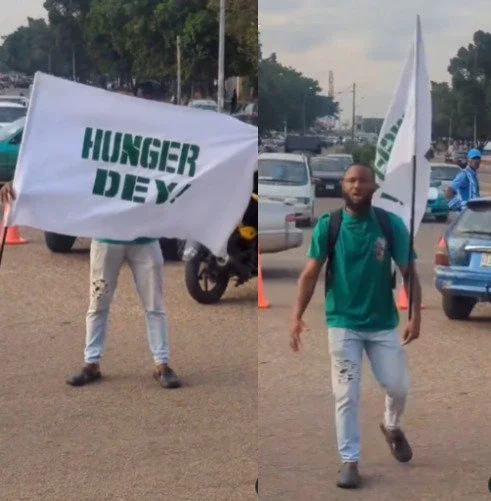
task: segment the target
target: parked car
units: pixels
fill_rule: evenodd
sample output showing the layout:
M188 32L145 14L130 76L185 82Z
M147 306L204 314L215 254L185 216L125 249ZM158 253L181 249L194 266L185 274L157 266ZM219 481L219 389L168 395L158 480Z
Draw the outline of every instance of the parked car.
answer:
M449 215L450 209L449 211L448 202L446 199L443 191L437 188L430 186L428 194L428 197L426 209L423 220L435 220L439 222L447 222Z
M442 303L444 312L449 319L464 320L468 318L477 302L491 302L491 196L468 201L466 208L458 216L438 241L435 256L436 289L442 294Z
M305 224L309 227L314 221L314 202L315 198L314 187L307 159L305 156L297 154L275 153L261 153L258 159L259 181L259 197L261 201L282 202L292 206L297 220L297 224Z
M202 99L198 100L192 100L188 103L188 107L194 108L197 109L205 110L217 112L218 110L218 105L216 101L209 99Z
M0 105L0 127L3 127L25 116L27 112L27 108L20 104L9 102L2 102Z
M458 165L462 169L466 167L467 163L467 150L461 150L456 153L456 159L454 160L451 155L447 153L445 156L445 162L452 164Z
M0 104L5 103L3 102L8 102L16 104L19 104L27 108L29 101L25 96L15 95L3 95L1 96L0 97Z
M342 162L345 168L346 169L354 163L354 162L353 158L351 154L328 154L327 157L336 159Z
M270 202L260 201L259 206L258 224L259 230L259 245L261 253L276 253L299 247L303 244L303 234L302 230L296 228L295 222L296 220L295 215L292 211L292 207L278 202Z
M244 105L235 113L232 116L246 123L248 123L257 127L258 125L258 103L249 103Z
M25 122L25 117L23 117L1 128L0 129L0 185L12 180L13 178L16 165Z
M481 165L481 166L486 167L491 167L491 141L488 141L484 146L482 150Z
M459 166L446 163L431 163L430 186L437 188L443 191L449 186L461 170Z
M318 156L310 159L310 165L315 185L315 196L329 195L333 195L337 196L341 195L342 191L341 185L344 174L346 171L346 162L344 162L339 158L327 156Z

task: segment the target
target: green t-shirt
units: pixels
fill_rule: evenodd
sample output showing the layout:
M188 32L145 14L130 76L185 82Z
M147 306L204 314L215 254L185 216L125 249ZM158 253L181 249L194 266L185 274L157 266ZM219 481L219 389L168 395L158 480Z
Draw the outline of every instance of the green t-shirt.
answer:
M367 216L361 217L353 216L343 209L343 218L335 248L332 266L332 275L326 297L326 321L329 327L337 327L369 332L392 329L398 325L399 317L394 300L391 281L391 258L386 240L373 209ZM392 258L398 266L408 265L409 233L402 219L389 212L393 233L393 253ZM311 243L307 256L325 263L328 252L328 235L329 213L320 217L313 233Z
M124 241L105 239L95 239L97 242L102 243L110 244L127 245L138 245L150 243L159 240L152 238L143 237L130 241Z

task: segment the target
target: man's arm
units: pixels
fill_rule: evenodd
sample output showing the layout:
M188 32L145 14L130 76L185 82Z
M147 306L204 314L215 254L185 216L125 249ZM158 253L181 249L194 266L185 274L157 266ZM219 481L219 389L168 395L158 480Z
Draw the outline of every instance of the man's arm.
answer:
M305 311L311 300L324 262L311 258L307 262L299 278L297 286L297 296L293 314L294 320L301 320Z
M445 196L447 200L453 199L458 192L459 189L463 188L468 181L465 173L461 171L454 179L449 187L445 191Z
M413 289L413 295L412 297L413 301L411 313L412 318L421 317L422 291L421 285L417 271L415 262L413 260L409 265L399 266L399 269L403 278L403 285L405 289L408 298L409 298L411 285Z
M15 194L13 188L13 182L11 181L5 184L4 184L0 190L0 204L4 206L10 204L15 198Z

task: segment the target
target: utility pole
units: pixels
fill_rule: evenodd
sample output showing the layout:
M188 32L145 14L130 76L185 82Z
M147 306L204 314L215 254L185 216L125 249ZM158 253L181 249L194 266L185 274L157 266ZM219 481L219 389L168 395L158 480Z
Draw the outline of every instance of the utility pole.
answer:
M452 117L450 117L449 120L449 143L452 136Z
M220 0L220 12L219 35L219 50L218 73L218 111L223 113L224 105L224 94L225 80L224 76L225 50L225 20L226 4L226 0Z
M356 114L356 83L353 83L353 96L352 115L352 139L353 143L355 140L355 132L356 122L355 124L356 117L355 112Z
M474 115L474 147L476 147L477 143L477 113L475 110Z
M76 81L76 62L75 49L75 45L73 39L72 40L72 75L73 81ZM70 17L73 17L73 7L72 0L69 1Z
M181 41L180 36L177 36L177 90L176 103L177 105L181 105Z

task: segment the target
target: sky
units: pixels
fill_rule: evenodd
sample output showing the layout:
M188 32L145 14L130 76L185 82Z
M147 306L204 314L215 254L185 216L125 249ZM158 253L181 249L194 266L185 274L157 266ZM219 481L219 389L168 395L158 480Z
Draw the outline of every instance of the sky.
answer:
M27 25L27 18L30 17L35 18L46 17L46 10L43 8L44 0L2 0L1 4L9 4L2 8L0 19L0 37L5 36L16 30L20 26Z
M491 1L486 0L259 0L259 24L264 58L276 51L279 62L319 81L324 93L328 92L330 70L334 72L334 93L350 90L336 96L342 109L342 118L351 121L352 109L352 86L355 81L357 86L356 114L366 117L384 117L397 84L404 61L414 38L417 14L421 16L422 29L431 81L451 81L447 69L451 58L455 56L459 48L472 42L473 34L479 30L490 31Z

